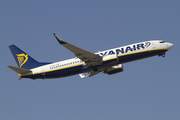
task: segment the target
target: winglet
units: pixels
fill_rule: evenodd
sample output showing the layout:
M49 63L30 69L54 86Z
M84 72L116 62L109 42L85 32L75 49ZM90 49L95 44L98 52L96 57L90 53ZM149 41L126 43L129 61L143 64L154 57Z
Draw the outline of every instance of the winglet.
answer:
M54 33L54 35L57 40L60 44L65 44L67 42L65 42Z

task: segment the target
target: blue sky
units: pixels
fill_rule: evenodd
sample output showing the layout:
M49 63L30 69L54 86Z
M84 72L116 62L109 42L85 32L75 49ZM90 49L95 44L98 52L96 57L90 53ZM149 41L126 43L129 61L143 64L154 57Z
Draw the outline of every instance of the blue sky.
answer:
M153 0L149 1L139 0L134 1L132 0L93 0L89 1L79 0L55 0L47 1L35 0L31 1L17 0L2 0L0 6L0 12L1 16L0 29L1 33L0 37L1 67L0 71L1 75L0 86L0 119L5 120L37 120L41 119L46 120L93 120L133 120L167 120L172 119L176 120L180 119L180 81L179 77L180 59L179 55L180 33L180 0ZM129 63L124 64L124 72L109 76L101 73L91 78L82 79L77 75L65 78L44 80L37 80L23 79L18 82L18 74L6 67L9 65L17 66L15 61L8 47L10 44L15 44L34 58L39 61L46 62L54 62L74 57L74 54L59 44L53 36L54 32L66 41L91 52L95 52L143 41L161 39L173 43L174 47L167 53L165 58L159 57L158 56Z

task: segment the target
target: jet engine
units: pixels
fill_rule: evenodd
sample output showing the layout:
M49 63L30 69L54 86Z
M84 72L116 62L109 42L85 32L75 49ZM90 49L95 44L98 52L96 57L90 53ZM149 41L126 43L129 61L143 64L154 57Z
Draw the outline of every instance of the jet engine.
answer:
M117 64L119 65L112 66L112 67L105 70L104 73L110 75L115 74L121 72L123 72L123 65L121 64Z

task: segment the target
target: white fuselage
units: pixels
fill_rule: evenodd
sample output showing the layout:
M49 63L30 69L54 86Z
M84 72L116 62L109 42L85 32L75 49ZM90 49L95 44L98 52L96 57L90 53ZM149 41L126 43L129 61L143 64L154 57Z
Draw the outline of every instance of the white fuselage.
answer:
M97 66L97 68L106 69L107 67L105 66L111 66L128 62L135 60L153 56L158 55L162 55L160 54L164 53L173 47L173 44L165 42L164 42L161 40L154 40L152 41L147 41L133 44L125 46L115 48L99 52L95 53L96 54L100 56L102 56L102 64ZM22 77L29 77L33 79L40 78L52 78L63 77L71 75L78 74L85 72L92 72L90 71L94 70L86 67L86 63L76 57L77 58L74 58L49 64L35 68L31 69L32 73L31 75L27 74L28 75L22 75ZM118 62L113 62L113 60L116 60L117 58ZM65 73L69 71L69 75L68 73ZM93 68L95 67L94 65ZM62 71L62 75L61 73ZM54 77L53 75L54 73Z

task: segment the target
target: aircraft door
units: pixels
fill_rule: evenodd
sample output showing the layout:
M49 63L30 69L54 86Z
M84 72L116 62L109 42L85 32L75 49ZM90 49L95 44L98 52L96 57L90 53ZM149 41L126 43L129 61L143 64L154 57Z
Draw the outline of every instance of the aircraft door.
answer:
M156 48L155 43L152 43L152 48L155 49Z
M45 73L44 71L45 71L44 67L42 67L41 72L41 73L44 77Z
M117 52L115 53L117 60L118 63L119 61L119 60Z

